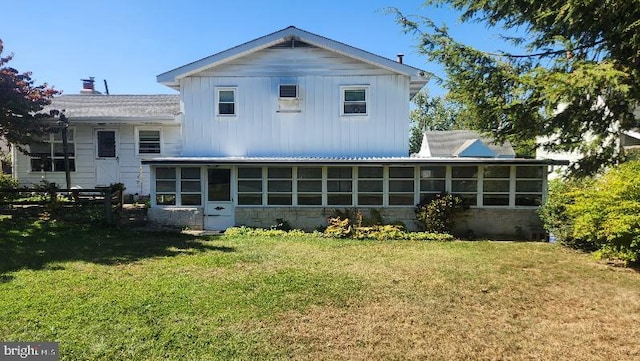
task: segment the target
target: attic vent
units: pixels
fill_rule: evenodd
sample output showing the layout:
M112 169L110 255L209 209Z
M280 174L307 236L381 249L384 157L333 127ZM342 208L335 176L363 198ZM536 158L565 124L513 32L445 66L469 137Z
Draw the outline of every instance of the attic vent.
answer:
M280 85L279 90L279 97L282 98L294 98L294 99L298 97L298 89L297 85Z

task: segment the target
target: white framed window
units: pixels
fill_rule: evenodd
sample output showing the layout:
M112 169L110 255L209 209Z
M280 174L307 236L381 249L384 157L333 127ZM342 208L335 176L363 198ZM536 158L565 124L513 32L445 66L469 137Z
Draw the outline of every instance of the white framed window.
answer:
M31 156L31 171L61 172L65 172L63 144L61 132L50 134L38 139L41 142L29 144ZM67 134L68 154L70 171L75 171L75 133L73 128L69 128Z
M216 89L215 99L216 107L216 114L219 116L237 116L237 87L220 87Z
M327 167L327 205L332 206L353 206L353 171L352 167L337 166L335 167Z
M446 191L447 167L445 166L433 165L435 166L424 166L420 167L420 201L426 200L429 201L435 199L436 195Z
M384 168L381 166L362 166L358 168L358 179L357 204L363 206L383 206L384 184Z
M369 86L343 86L340 88L341 98L341 115L356 116L366 116L369 112Z
M155 171L155 180L156 202L157 205L176 205L176 196L177 192L176 179L177 179L176 174L177 169L174 167L158 167Z
M238 205L263 205L263 182L262 167L240 167L237 171L237 179Z
M391 206L411 206L415 204L415 199L414 195L415 191L415 167L408 166L406 167L389 167L389 179L388 183L389 191L389 197L388 204Z
M279 98L282 99L297 99L298 97L298 85L294 84L280 84L279 89Z
M543 185L546 174L543 166L517 166L515 173L515 206L539 206L542 204L543 196Z
M478 182L478 166L451 166L451 193L462 198L465 203L470 206L477 206Z
M322 167L297 167L297 205L312 206L314 205L319 206L323 204L322 196L323 192L323 172Z
M267 170L267 205L292 205L293 195L293 167L269 167Z
M141 155L151 155L155 154L158 155L162 154L162 128L152 128L136 127L136 154Z
M511 166L485 166L483 169L483 178L482 182L483 186L482 195L482 202L483 206L509 206L510 202L510 190Z
M172 206L176 205L191 206L200 206L202 203L202 192L201 171L201 167L159 167L155 169L155 200L157 205Z

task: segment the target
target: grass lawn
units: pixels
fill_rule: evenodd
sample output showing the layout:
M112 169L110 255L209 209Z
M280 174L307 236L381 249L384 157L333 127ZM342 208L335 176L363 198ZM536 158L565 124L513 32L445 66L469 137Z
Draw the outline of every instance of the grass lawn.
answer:
M205 238L169 233L151 233L86 226L20 222L7 218L0 220L0 341L59 341L62 360L221 360L236 359L369 360L373 359L456 360L482 359L543 360L640 360L640 272L610 267L593 261L591 257L548 244L496 242L407 242L344 241L307 237L269 238L265 237Z

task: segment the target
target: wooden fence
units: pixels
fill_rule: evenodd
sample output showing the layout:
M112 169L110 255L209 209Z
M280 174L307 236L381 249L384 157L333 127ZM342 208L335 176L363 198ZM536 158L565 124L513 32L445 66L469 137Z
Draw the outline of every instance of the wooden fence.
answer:
M106 223L111 225L115 223L122 212L123 204L123 192L124 188L118 185L114 185L109 187L101 187L90 189L60 189L52 185L48 187L30 188L0 189L0 210L11 213L21 209L32 208L39 212L44 210L53 205L57 205L63 207L82 207L102 205L104 208L104 212Z

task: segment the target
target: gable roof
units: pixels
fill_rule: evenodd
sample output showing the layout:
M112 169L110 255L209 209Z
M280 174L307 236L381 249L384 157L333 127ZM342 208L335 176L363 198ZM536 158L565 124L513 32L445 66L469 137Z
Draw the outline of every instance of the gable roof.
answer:
M403 64L363 50L299 29L293 26L286 28L207 57L163 73L157 76L158 82L173 88L178 88L180 79L200 72L204 70L239 58L281 43L290 40L300 41L341 55L368 63L393 72L409 76L411 85L410 94L414 95L427 83L431 74L423 70Z
M180 113L179 95L62 95L53 98L52 104L45 108L46 113L50 109L64 110L66 115L71 122L79 120L114 120L121 119L174 120L175 116Z
M467 139L453 154L454 156L459 157L495 157L496 153L485 144L482 140L478 139Z
M467 157L515 158L515 153L509 142L499 145L494 143L493 140L473 130L453 130L451 131L428 131L424 132L422 144L420 152L415 155L418 157L434 157L438 158Z

